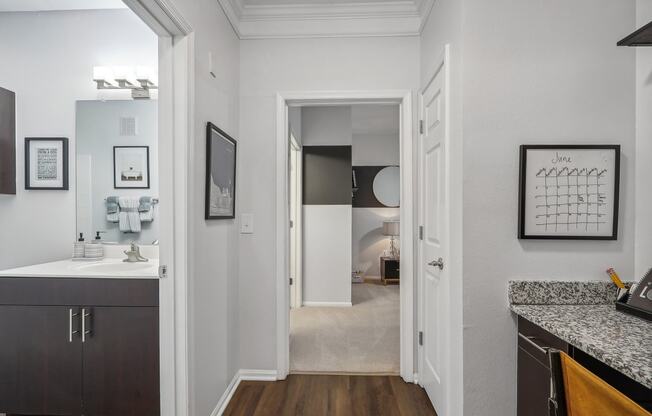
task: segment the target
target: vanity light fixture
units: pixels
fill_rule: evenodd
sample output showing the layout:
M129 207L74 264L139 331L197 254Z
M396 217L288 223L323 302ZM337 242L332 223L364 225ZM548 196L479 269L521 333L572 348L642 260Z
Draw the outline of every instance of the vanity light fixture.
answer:
M108 89L119 90L131 90L132 99L150 99L150 90L159 88L156 84L156 74L151 68L142 66L135 67L119 66L111 67L97 66L93 68L93 80L96 84L98 90Z

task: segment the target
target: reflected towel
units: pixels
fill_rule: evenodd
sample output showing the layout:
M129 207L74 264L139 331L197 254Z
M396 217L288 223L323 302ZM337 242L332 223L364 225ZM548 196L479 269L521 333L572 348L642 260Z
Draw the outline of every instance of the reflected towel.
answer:
M110 196L106 198L107 221L114 223L119 222L119 198L116 196Z
M153 198L148 196L140 197L139 203L139 207L138 209L141 222L152 222L154 218L154 209Z
M568 416L652 416L651 414L607 383L586 369L562 351L560 354L566 399L567 411Z
M138 210L139 204L139 199L134 197L119 197L119 204L120 208L119 217L119 225L120 231L127 233L139 233L141 230L141 223Z

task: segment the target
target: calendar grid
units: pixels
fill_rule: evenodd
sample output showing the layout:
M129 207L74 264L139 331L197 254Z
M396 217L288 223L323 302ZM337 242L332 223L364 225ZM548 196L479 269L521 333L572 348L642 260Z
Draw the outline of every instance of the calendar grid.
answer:
M607 169L591 168L553 168L541 168L536 175L537 181L535 198L536 204L536 225L546 231L570 231L582 229L586 231L600 231L600 226L608 223L605 219L606 197L604 179L607 173Z

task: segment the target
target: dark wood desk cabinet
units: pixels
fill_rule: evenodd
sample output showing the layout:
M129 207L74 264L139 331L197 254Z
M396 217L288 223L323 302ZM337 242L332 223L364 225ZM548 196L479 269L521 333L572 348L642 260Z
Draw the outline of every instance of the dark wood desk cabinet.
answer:
M11 415L49 415L156 416L160 415L159 384L159 347L158 280L25 278L0 278L0 390L0 413Z
M652 411L652 399L647 388L555 336L538 326L519 316L518 320L517 391L517 416L548 416L548 399L550 395L550 370L547 352L544 349L551 347L565 352L585 367L646 409Z
M389 282L394 282L396 283L400 281L400 260L392 257L380 257L380 263L381 277L382 281L385 285Z

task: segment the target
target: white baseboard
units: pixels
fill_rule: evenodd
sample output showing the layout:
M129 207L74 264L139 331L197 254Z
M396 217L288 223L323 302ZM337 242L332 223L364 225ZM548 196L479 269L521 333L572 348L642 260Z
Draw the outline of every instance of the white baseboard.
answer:
M308 301L304 301L302 306L311 307L352 307L352 303L350 302L322 302Z
M277 381L277 370L259 370L241 369L236 373L218 402L217 405L211 414L211 416L221 416L224 412L238 387L241 381Z

